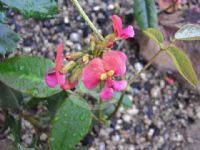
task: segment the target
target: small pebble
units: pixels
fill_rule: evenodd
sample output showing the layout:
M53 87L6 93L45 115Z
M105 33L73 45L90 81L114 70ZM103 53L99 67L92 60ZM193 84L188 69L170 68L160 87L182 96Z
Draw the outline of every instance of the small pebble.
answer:
M64 22L65 24L69 24L69 20L68 16L65 16L64 18Z
M127 122L130 122L132 117L133 116L127 115L129 114L124 114L123 116L123 120Z
M101 142L99 146L99 150L105 150L106 148L105 147L105 143Z
M150 92L151 96L151 97L155 98L159 97L161 93L160 88L161 87L156 86L152 88Z
M152 138L155 131L153 130L155 129L150 129L147 135L150 140Z
M46 141L48 137L47 134L43 133L40 135L40 140L42 141Z
M112 137L112 141L117 142L121 141L120 140L120 136L117 134L113 136Z
M143 69L143 65L140 63L138 62L134 64L134 66L136 70L136 72L138 72L142 70Z
M139 112L139 110L135 107L137 106L133 105L132 108L127 110L127 113L133 116L138 114Z
M32 49L31 47L24 47L23 50L25 53L30 53Z
M75 32L74 32L70 34L70 40L73 42L80 42L81 38L79 33Z

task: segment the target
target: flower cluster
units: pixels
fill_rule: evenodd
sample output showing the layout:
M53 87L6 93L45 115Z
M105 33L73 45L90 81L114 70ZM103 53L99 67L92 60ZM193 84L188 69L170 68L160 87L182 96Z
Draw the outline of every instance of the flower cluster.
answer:
M112 17L114 32L110 34L105 37L105 41L98 41L94 36L91 40L91 51L85 54L81 53L74 53L70 55L66 56L66 59L70 61L65 65L63 65L62 43L59 44L57 52L55 69L54 67L46 72L45 80L47 84L50 88L54 88L58 85L65 90L74 88L77 84L80 77L85 87L89 89L93 89L100 84L102 88L100 92L100 98L103 100L108 100L112 98L114 91L121 91L125 89L127 85L127 81L123 79L123 75L125 74L126 70L126 62L127 58L125 54L118 50L112 50L113 44L116 40L126 39L132 37L134 37L134 33L133 26L129 26L123 29L121 17L114 15Z
M56 59L56 63L55 68L53 68L49 70L47 70L45 77L46 84L51 88L53 88L57 86L58 84L62 89L66 90L74 88L77 84L78 82L77 80L72 83L68 80L66 80L66 76L65 74L61 72L63 63L63 49L62 42L60 42L58 46Z

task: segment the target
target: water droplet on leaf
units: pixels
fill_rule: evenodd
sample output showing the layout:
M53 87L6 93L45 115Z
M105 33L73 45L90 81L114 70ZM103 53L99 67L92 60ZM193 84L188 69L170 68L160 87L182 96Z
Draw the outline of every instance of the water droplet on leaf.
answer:
M81 121L85 120L86 116L85 114L81 114L79 117L79 118Z

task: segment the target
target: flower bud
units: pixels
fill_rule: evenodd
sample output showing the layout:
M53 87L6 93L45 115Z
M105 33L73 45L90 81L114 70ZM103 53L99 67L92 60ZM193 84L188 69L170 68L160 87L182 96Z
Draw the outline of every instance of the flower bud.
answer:
M87 64L89 62L90 56L89 54L85 54L82 58L82 62L83 64Z
M71 83L72 83L78 80L81 74L82 70L83 69L79 67L79 68L76 69L72 74L69 79Z
M74 52L76 53L72 53L65 56L66 59L69 60L76 60L80 58L84 55L82 52Z
M62 73L64 74L71 71L76 65L76 62L74 61L70 61L62 67L61 72Z
M91 50L94 50L96 44L96 40L95 36L91 36L90 40L90 44Z

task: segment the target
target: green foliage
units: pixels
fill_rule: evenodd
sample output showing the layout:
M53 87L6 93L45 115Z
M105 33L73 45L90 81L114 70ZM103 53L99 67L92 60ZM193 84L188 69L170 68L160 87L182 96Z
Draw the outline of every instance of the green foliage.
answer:
M8 52L14 52L12 51L16 50L17 44L19 42L19 38L18 34L17 34L9 29L7 26L0 23L0 54L4 55L5 54Z
M47 99L48 103L47 101L47 107L49 111L51 119L52 118L55 116L57 110L63 102L66 97L67 97L67 93L64 91L61 92L52 96Z
M6 23L7 19L5 13L4 12L0 12L0 23Z
M123 107L126 108L132 108L132 104L133 106L132 102L127 94L126 94L123 99L122 104ZM115 101L116 99L118 103L119 97L120 99L121 93L119 92L115 92L114 96L113 94L113 98Z
M200 26L198 25L190 24L186 24L188 25L185 25L178 30L175 35L175 39L180 40L200 40Z
M176 67L179 72L191 85L196 86L198 81L196 74L192 66L190 61L184 52L179 49L180 48L174 47L168 47L166 50L173 60L173 61L176 66Z
M17 10L21 13L27 18L33 18L42 19L54 17L52 16L58 11L57 4L55 1L56 0L0 0L0 1L6 5L11 8L13 8Z
M98 86L94 89L90 90L85 87L82 81L79 81L79 82L76 88L76 91L81 93L82 94L87 94L95 98L98 98L99 96L98 92L100 91L100 87Z
M44 79L46 70L47 70L54 67L53 63L49 60L39 57L23 56L20 56L9 59L8 59L0 63L0 73L1 71L0 77L0 81L1 81L10 87L11 87L16 90L20 91L24 93L29 94L35 97L47 97L55 94L61 91L59 87L51 89L45 83Z
M20 148L17 149L22 150L36 150L33 148L27 148L21 146L21 145L17 146Z
M146 35L153 40L159 44L162 44L164 40L163 34L158 30L153 28L148 28L143 31L145 34Z
M90 128L92 119L92 115L90 110L89 107L84 99L71 95L70 97L66 99L58 110L55 117L53 125L51 137L50 142L52 150L64 150L73 149L75 145L79 143L79 142L88 132Z
M18 116L14 118L13 116L9 116L8 120L8 124L11 130L12 137L15 144L18 145L20 142L20 138L21 140L20 136L21 138L21 118Z
M150 27L152 28L156 28L157 26L157 12L155 4L155 0L134 0L134 15L137 22L137 23L142 30L143 30Z
M1 90L0 95L0 107L5 108L11 108L13 110L17 110L19 106L18 102L18 98L15 94L14 91L2 83L0 81L0 92Z

